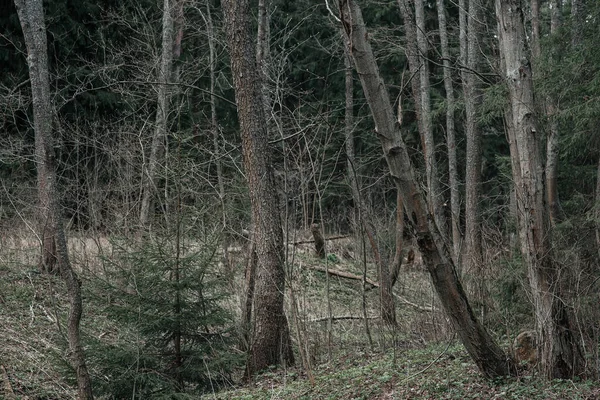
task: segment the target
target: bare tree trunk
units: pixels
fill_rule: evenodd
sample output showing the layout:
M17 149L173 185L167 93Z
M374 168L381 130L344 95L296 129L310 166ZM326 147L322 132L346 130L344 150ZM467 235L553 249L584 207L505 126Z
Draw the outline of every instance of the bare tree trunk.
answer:
M207 2L206 20L208 32L209 55L210 69L210 89L211 127L213 142L213 150L215 154L215 159L217 174L217 182L219 193L219 198L221 202L222 220L223 229L225 229L227 220L226 217L225 194L225 188L223 176L221 159L222 149L220 142L220 136L217 116L215 87L216 89L216 60L215 37L216 33L214 28L210 6L210 2Z
M227 34L241 135L243 160L249 189L257 257L257 271L254 298L255 324L247 370L250 375L271 365L290 364L294 362L288 325L284 310L285 281L283 235L272 167L270 162L265 113L262 101L261 84L252 43L249 20L250 8L248 0L226 0L222 2L227 30Z
M532 15L531 22L531 41L532 45L531 48L532 56L534 60L540 57L541 52L540 35L540 7L539 0L530 0L531 14Z
M466 164L465 187L465 270L469 275L474 277L474 295L478 302L485 305L485 277L482 253L480 204L481 190L481 132L478 125L478 106L481 102L481 93L478 82L478 78L475 74L479 67L480 53L478 37L480 31L479 26L482 16L481 7L478 0L469 0L469 6L467 22L467 48L461 47L461 52L467 52L460 57L467 60L467 72L463 67L462 71L463 87L466 115ZM465 29L462 25L461 32Z
M458 266L460 258L461 239L460 224L460 197L457 167L456 145L455 132L455 120L454 116L455 108L455 102L448 39L446 16L446 12L444 0L437 0L437 6L441 47L443 62L444 86L446 94L446 101L447 105L446 114L446 132L448 157L450 196L451 218L451 226L454 264Z
M448 239L445 214L444 199L435 154L435 144L433 135L431 115L429 69L427 55L428 48L427 43L424 10L423 0L398 0L404 23L407 43L407 57L409 61L409 67L411 74L418 74L419 78L412 87L415 100L417 115L420 121L419 128L425 161L428 193L427 198L430 212L434 217L435 221L444 240ZM410 2L414 2L415 8L413 21L413 12Z
M595 211L596 221L596 238L599 256L600 254L600 158L598 164L596 188L595 199L595 207L596 213Z
M258 263L257 256L255 249L255 242L252 236L249 238L248 257L245 270L244 293L242 297L242 309L241 346L243 351L248 352L250 349L250 345L252 321L252 309L254 297L257 263Z
M319 258L324 259L326 254L325 253L325 241L321 232L318 224L312 224L311 227L311 231L314 239L315 245L315 249L316 253Z
M523 11L519 0L496 0L496 12L499 23L499 38L500 48L504 61L504 72L509 91L511 126L509 134L517 200L518 220L522 254L528 269L528 275L531 287L539 341L540 365L543 374L549 378L570 378L581 374L584 365L582 355L575 332L571 328L569 314L561 296L558 267L553 258L550 235L548 213L546 209L540 139L533 113L535 107L530 56L527 50Z
M551 97L548 96L544 99L543 110L549 122L546 144L546 158L545 175L546 201L548 205L550 224L553 226L562 219L561 210L559 199L557 177L558 163L559 139L560 135L558 123L555 114L557 110L556 103ZM531 0L531 12L532 16L531 21L532 35L531 33L532 54L534 69L534 74L537 69L538 60L541 54L540 31L540 11L539 0ZM559 10L557 0L551 0L551 34L556 34L559 27Z
M366 208L360 194L358 181L356 180L354 140L353 131L354 127L353 114L353 79L352 58L348 44L344 38L343 41L344 51L346 100L345 109L346 153L347 157L347 177L351 190L357 217L361 219L360 223L363 227L360 234L366 234L369 240L378 269L378 273L380 282L380 308L382 319L385 323L391 326L397 326L396 316L395 303L392 291L394 279L393 280L395 263L390 266L386 265L382 259L380 252L374 237L374 230L368 220Z
M347 160L347 170L346 174L351 191L354 205L355 216L359 215L358 211L360 206L360 201L359 186L356 177L355 151L354 140L354 124L353 109L354 105L353 86L353 73L352 58L349 47L342 35L344 54L345 80L345 148Z
M546 199L549 209L550 224L554 226L563 219L562 209L560 205L558 190L558 170L559 142L560 134L558 121L556 115L558 109L557 102L549 96L546 100L546 115L550 123L546 145L546 165L545 169L546 181ZM551 10L551 22L550 29L551 35L556 35L560 26L560 10L557 0L550 0Z
M434 286L450 320L467 350L482 373L489 377L503 376L514 372L514 365L475 317L455 270L451 257L435 223L431 223L426 202L417 184L406 146L400 133L400 126L394 115L386 87L380 76L370 44L360 9L353 0L338 0L340 14L347 39L352 45L352 54L363 89L373 117L391 175L403 197L405 209L410 229L416 237L425 264L431 276Z
M167 131L167 126L169 111L170 89L169 85L172 79L173 50L174 38L174 19L173 17L175 6L170 0L164 0L163 5L162 32L162 41L161 45L162 49L160 67L158 79L158 88L157 107L154 133L153 133L150 153L144 172L142 179L143 185L140 212L140 227L143 229L147 227L151 209L152 209L153 197L156 192L156 179L157 171L163 150L164 142Z
M585 13L585 0L571 0L571 21L572 27L571 38L572 46L576 47L580 44L582 39L583 29L582 19Z
M56 164L52 136L52 116L47 50L47 39L42 0L16 0L15 3L23 32L27 49L27 57L32 93L36 152L35 157L38 170L38 184L42 217L45 221L42 225L42 237L44 249L43 259L50 257L53 261L43 260L43 268L52 272L55 261L61 277L66 285L69 301L69 310L67 322L67 338L69 346L69 357L76 376L78 387L78 398L84 400L93 399L91 382L80 337L80 323L82 311L81 284L70 263L66 239L61 217L62 213L57 185Z
M398 278L402 264L403 259L404 237L404 212L403 197L401 193L397 190L397 197L396 201L397 207L396 211L395 250L394 258L393 259L390 274L390 293Z

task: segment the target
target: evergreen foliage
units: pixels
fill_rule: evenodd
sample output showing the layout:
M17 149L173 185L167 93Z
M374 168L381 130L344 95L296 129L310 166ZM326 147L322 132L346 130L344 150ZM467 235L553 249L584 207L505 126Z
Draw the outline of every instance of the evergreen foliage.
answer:
M229 380L231 371L242 360L231 351L232 321L223 304L226 299L223 279L215 273L215 242L211 239L203 242L185 245L177 244L169 236L143 239L140 243L125 240L113 243L114 252L110 258L103 259L103 266L108 276L89 286L95 290L91 294L96 307L100 307L114 327L105 338L98 339L90 338L90 363L96 372L96 390L114 399L127 398L145 399L174 398L172 393L195 393L214 390Z

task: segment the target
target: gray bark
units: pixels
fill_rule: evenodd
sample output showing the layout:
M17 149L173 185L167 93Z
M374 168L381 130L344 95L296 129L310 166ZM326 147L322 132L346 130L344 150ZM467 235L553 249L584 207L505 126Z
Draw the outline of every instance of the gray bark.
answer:
M457 167L456 145L455 132L455 120L454 116L455 108L454 88L453 87L451 66L446 17L446 12L444 0L437 0L438 17L441 47L441 51L443 60L444 86L446 94L446 101L447 105L446 116L446 136L448 152L449 179L450 191L451 224L453 251L453 258L455 265L459 265L461 243L460 220L460 197Z
M558 121L556 115L558 109L556 101L550 97L547 97L545 110L549 123L549 127L546 144L546 164L545 168L546 186L546 199L549 209L550 224L553 226L563 218L562 211L560 204L558 189L558 168L559 146L560 133ZM560 11L557 0L550 0L551 10L551 20L550 31L551 35L556 35L560 26ZM539 16L533 19L539 19Z
M348 40L351 44L351 50L357 72L376 125L376 130L392 177L399 191L402 195L409 226L416 239L424 261L433 281L434 286L451 322L469 353L483 374L489 377L501 376L513 373L514 365L475 317L457 275L446 245L442 239L435 223L432 223L425 199L418 186L408 152L400 131L400 126L394 115L387 89L381 78L370 44L360 9L353 0L339 0L338 4L343 26Z
M447 222L445 216L445 203L442 188L436 157L436 147L433 134L430 99L430 85L428 59L428 46L426 34L425 14L423 0L414 0L415 8L415 13L416 35L420 67L419 69L420 79L419 95L422 106L422 129L426 170L428 194L427 198L431 214L432 214L440 232L445 241L448 239L447 228Z
M70 263L65 233L62 222L59 190L57 186L56 163L52 135L52 115L47 48L47 39L42 0L16 0L15 3L23 32L27 49L27 60L32 91L37 172L40 201L40 215L43 220L41 235L45 254L48 250L45 246L52 245L51 256L58 266L58 271L66 285L69 302L69 309L67 321L67 338L71 365L75 371L78 388L78 398L84 400L93 399L92 388L80 336L80 322L82 314L81 284ZM50 265L43 262L43 268L50 270Z
M600 160L599 158L598 165L596 183L595 203L596 231L596 237L598 252L600 256Z
M572 27L571 38L572 46L578 46L581 42L582 38L583 30L582 18L584 18L585 10L585 0L571 0L571 21Z
M540 367L543 374L549 378L571 378L582 373L583 361L575 332L571 330L570 318L565 304L561 298L558 266L553 259L548 214L545 204L545 196L542 164L541 159L541 140L534 116L535 103L533 93L533 83L530 56L527 47L523 13L520 0L496 0L496 14L499 21L499 44L504 63L503 71L509 91L510 104L509 117L509 137L517 202L517 217L522 255L528 270L528 276L531 288L539 341Z
M481 92L479 82L476 73L480 65L479 32L479 26L482 16L481 7L478 0L469 0L469 6L467 22L467 44L466 49L461 46L461 51L467 51L461 58L467 61L467 71L462 71L464 99L466 112L466 164L465 187L465 268L469 275L474 277L474 292L478 301L485 303L484 273L482 253L480 204L481 190L481 166L482 160L481 131L477 121L479 112L478 106L481 102ZM465 29L462 25L461 31Z
M140 211L140 227L143 229L147 227L151 213L153 198L156 192L156 179L157 171L163 150L164 142L167 131L168 115L169 115L170 85L172 78L173 52L174 36L174 16L175 5L169 0L164 0L163 5L161 56L158 80L157 109L156 114L155 127L152 138L150 153L147 161L142 179L143 184L142 191L142 197Z

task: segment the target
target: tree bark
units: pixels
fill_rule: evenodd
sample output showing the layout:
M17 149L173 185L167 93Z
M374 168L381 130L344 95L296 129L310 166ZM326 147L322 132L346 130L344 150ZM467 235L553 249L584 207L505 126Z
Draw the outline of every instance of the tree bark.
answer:
M553 259L548 214L546 207L541 156L540 135L537 129L533 111L535 107L530 56L527 50L523 11L520 0L496 0L496 12L499 23L499 39L500 49L504 62L504 73L509 91L510 108L509 115L511 119L509 137L517 201L517 219L523 258L528 269L528 276L531 287L539 341L540 365L543 374L549 378L571 378L580 374L583 367L583 359L575 333L571 328L570 318L565 304L561 298L558 266Z
M164 0L163 5L161 59L158 80L158 86L157 107L155 125L148 162L146 163L143 178L142 197L140 211L140 227L143 229L147 227L151 209L152 209L153 197L156 192L156 179L157 171L163 150L164 142L167 131L167 127L169 111L170 89L169 85L172 80L173 48L174 42L174 13L176 0Z
M450 195L451 222L453 257L454 264L458 266L460 259L461 238L460 225L460 197L457 166L456 144L455 133L455 120L454 116L455 108L455 101L449 50L448 39L445 4L444 0L437 0L437 5L441 50L443 61L444 86L446 94L446 136L448 156Z
M320 231L319 226L318 224L312 224L311 227L311 232L313 236L315 245L315 249L316 253L319 258L324 259L326 255L325 252L325 241Z
M555 116L557 108L556 103L550 96L547 95L542 106L542 111L546 116L549 122L547 133L546 146L545 184L546 194L546 201L548 205L549 217L551 226L555 226L562 218L561 210L558 191L558 172L559 140L560 135L558 122ZM534 73L538 68L537 64L541 55L540 30L540 11L539 0L532 0L531 5L531 30L532 28L531 40L532 56L534 69ZM552 35L557 33L559 26L559 11L557 0L551 0L551 18L550 31Z
M514 372L514 365L475 317L458 277L447 248L439 233L436 224L432 223L425 200L417 184L406 146L402 138L399 125L393 113L387 88L381 78L370 44L360 9L353 0L338 0L340 14L347 39L351 45L352 56L368 103L375 122L376 128L391 175L403 197L405 210L409 226L416 239L425 264L430 274L437 293L454 328L471 356L482 373L489 377L503 376Z
M480 31L479 26L482 16L481 7L478 0L469 0L467 27L461 26L461 31L466 30L467 48L461 46L462 57L467 63L467 71L463 65L462 73L464 98L466 114L466 159L465 194L465 269L469 275L474 277L474 295L478 302L485 304L485 278L482 253L480 204L481 190L481 164L482 160L481 131L478 125L478 106L481 102L481 92L476 74L480 63L478 36Z
M348 182L351 188L352 195L357 217L361 219L361 223L368 238L370 243L377 266L380 284L380 310L383 321L390 326L397 326L395 303L392 290L394 282L395 266L395 260L390 267L383 261L377 244L374 237L374 230L372 224L368 223L367 210L360 195L359 184L356 177L354 139L353 131L354 127L353 110L353 80L352 57L348 43L343 38L344 33L342 32L344 51L345 79L345 91L346 95L345 112L346 147L347 163L347 172Z
M409 69L412 75L418 73L419 78L412 87L415 104L419 102L419 107L416 106L417 116L420 120L419 128L425 161L427 184L427 198L429 206L429 211L433 217L444 240L448 238L443 194L441 188L441 183L436 158L431 116L429 71L427 55L428 50L427 41L423 0L413 0L415 9L413 22L413 12L411 6L411 0L398 0L403 18L407 42L407 57L409 61ZM414 40L413 44L408 43Z
M596 237L598 254L600 255L600 160L599 158L598 165L596 183L595 202L596 232Z
M583 30L582 18L585 13L585 0L571 0L571 22L572 26L571 39L572 46L574 47L578 46L581 42L582 38Z
M283 236L268 142L265 113L262 100L261 84L251 38L249 17L251 13L248 0L226 0L222 2L227 30L227 35L241 134L243 159L250 196L255 243L257 256L257 271L254 298L255 324L247 370L249 376L272 365L290 364L294 362L288 325L284 312L284 303L285 281Z
M23 32L27 49L27 60L32 91L33 105L37 174L42 216L42 237L44 249L43 258L52 257L51 265L45 259L42 266L48 271L53 271L55 261L61 277L66 285L69 302L69 311L67 321L67 338L69 346L69 357L76 376L78 388L78 398L84 400L93 399L91 382L80 337L80 321L82 313L81 284L70 263L65 233L62 223L59 193L57 186L56 161L52 137L52 116L47 49L47 39L42 0L16 0L15 3Z
M557 103L552 97L546 97L546 115L549 121L549 129L546 144L546 165L545 169L546 183L546 199L549 209L550 224L554 226L563 219L562 209L560 203L558 189L558 169L559 147L559 140L560 136L559 125L556 115L558 108ZM551 10L551 18L550 31L551 35L556 35L560 26L560 10L557 0L550 0ZM536 19L540 20L538 15Z

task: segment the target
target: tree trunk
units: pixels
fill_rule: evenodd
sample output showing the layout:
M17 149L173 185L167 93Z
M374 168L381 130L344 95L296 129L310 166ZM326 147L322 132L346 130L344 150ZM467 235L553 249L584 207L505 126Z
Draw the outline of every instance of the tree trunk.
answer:
M476 300L485 305L485 277L482 253L480 205L481 181L481 162L482 158L481 137L481 132L477 122L478 116L478 106L481 102L481 94L476 73L479 67L480 53L478 38L480 30L479 25L483 16L479 0L469 0L469 5L467 23L467 48L461 46L461 58L467 62L467 71L463 66L462 73L463 87L466 116L466 160L465 193L465 272L470 276L474 276L473 291ZM461 31L465 30L465 26L461 26Z
M316 255L321 259L325 259L326 254L325 253L325 241L320 231L319 226L318 224L312 224L311 227L311 232L313 236L314 239Z
M559 140L560 136L559 125L556 115L558 109L557 102L550 97L546 97L546 115L549 121L549 128L546 145L546 165L545 169L546 181L546 199L549 209L550 224L554 226L563 219L562 209L560 205L558 190L558 168L559 146ZM551 35L556 35L560 26L560 11L557 0L550 0L551 10L551 18L550 31ZM536 19L540 20L538 15Z
M446 94L446 101L447 105L446 114L446 133L448 157L450 196L451 218L451 224L453 251L453 260L455 265L459 266L461 242L460 221L460 196L458 179L457 164L455 130L455 120L454 116L455 108L455 104L454 91L452 79L452 71L450 59L446 18L446 12L444 0L437 0L437 6L441 47L443 62L444 86Z
M476 318L469 304L456 273L452 260L435 224L431 222L426 203L417 183L407 149L400 133L400 127L393 113L387 89L380 76L370 44L360 9L353 0L339 0L338 4L344 30L351 45L352 56L368 103L375 122L376 128L391 175L402 196L409 226L416 239L425 264L432 278L434 286L451 322L469 353L483 374L489 377L503 376L514 372L514 365Z
M243 160L250 197L254 231L252 236L255 242L257 257L256 285L254 296L255 324L247 370L250 375L271 365L292 364L294 360L288 326L284 311L285 279L283 237L273 172L270 156L260 80L251 38L249 17L251 13L248 0L227 0L222 2L227 30L227 34L241 135Z
M433 136L430 100L430 88L429 71L427 55L428 48L427 44L425 20L423 0L414 0L414 21L410 0L399 0L400 7L404 22L407 41L407 57L409 61L409 67L411 74L419 73L419 80L412 86L415 103L419 103L419 107L416 106L417 116L420 120L419 128L425 161L428 193L427 198L429 206L429 211L433 216L440 232L445 241L448 237L446 223L444 201L435 153L435 144ZM408 42L415 40L414 45Z
M151 213L153 197L156 192L156 179L157 171L163 150L164 142L167 131L167 126L169 111L170 89L169 85L172 79L173 50L174 40L174 20L173 16L176 4L172 4L171 0L164 0L163 5L161 56L160 68L158 79L158 88L157 107L155 125L148 162L144 165L145 169L142 179L143 184L142 191L142 197L140 211L140 227L143 229L147 227Z
M562 218L558 192L557 172L558 168L559 134L559 129L558 122L555 116L557 110L556 103L549 95L544 99L543 110L549 122L546 144L546 156L545 177L546 201L548 206L549 216L551 226L555 226ZM537 65L541 54L540 31L540 11L539 0L531 0L531 27L532 31L531 38L532 56L534 69L534 73L538 69ZM556 34L559 27L559 11L557 0L552 0L551 5L551 24L550 26L551 34Z
M87 368L79 331L82 312L81 284L70 263L65 233L62 225L60 200L57 185L56 164L52 136L52 116L47 51L47 39L42 0L16 0L15 3L25 39L27 50L27 57L32 93L36 152L35 157L38 170L38 183L42 217L42 237L44 249L43 266L47 271L53 271L55 262L61 277L66 285L69 302L69 311L67 321L67 338L69 346L69 357L76 376L78 387L78 398L84 400L93 399L90 377ZM46 257L51 257L50 265Z
M355 162L354 138L353 133L354 126L353 115L353 80L352 57L348 43L343 39L344 52L346 101L345 110L346 149L347 161L347 175L352 194L355 210L358 210L356 217L361 219L360 223L363 227L362 233L365 233L368 237L377 266L380 284L380 310L383 322L391 326L397 326L395 303L392 290L394 281L395 267L395 263L390 266L384 264L378 247L374 237L374 230L371 224L368 222L367 211L360 194L358 181L356 177Z
M600 160L599 158L598 165L596 183L595 203L596 231L596 237L598 253L600 256Z
M572 27L571 38L572 46L575 47L580 44L582 39L583 29L582 19L585 13L585 0L571 0L571 21Z
M522 255L527 266L532 293L539 341L540 365L543 374L549 378L571 378L582 373L583 361L582 356L575 333L572 329L566 306L561 298L558 266L553 259L549 226L548 214L545 203L543 168L541 160L541 138L536 126L533 111L535 107L530 56L527 51L523 12L520 0L496 0L496 12L499 23L499 38L500 50L504 60L504 72L509 91L511 127L509 136L517 201L517 216Z
M216 61L215 36L216 32L214 28L210 6L210 2L207 2L207 7L206 20L208 32L209 56L210 68L210 95L211 123L211 129L213 141L213 150L215 154L215 158L217 177L218 193L221 204L222 218L222 225L224 231L227 224L225 190L222 167L221 156L223 154L222 147L220 143L220 136L217 116L216 103L216 96L215 92L216 86Z

